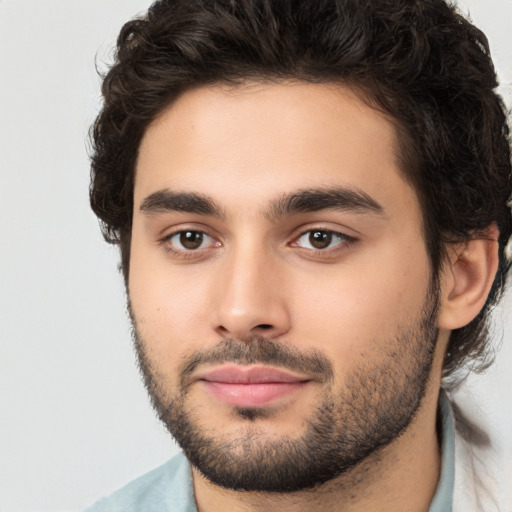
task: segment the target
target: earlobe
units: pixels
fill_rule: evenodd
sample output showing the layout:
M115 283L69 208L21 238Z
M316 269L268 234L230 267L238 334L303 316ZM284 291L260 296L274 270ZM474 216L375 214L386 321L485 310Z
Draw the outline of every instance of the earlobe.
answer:
M490 291L498 268L498 231L496 225L492 225L479 237L460 244L455 244L449 248L449 259L446 263L441 274L441 305L438 322L440 328L451 330L457 329L468 324L476 317L483 307Z

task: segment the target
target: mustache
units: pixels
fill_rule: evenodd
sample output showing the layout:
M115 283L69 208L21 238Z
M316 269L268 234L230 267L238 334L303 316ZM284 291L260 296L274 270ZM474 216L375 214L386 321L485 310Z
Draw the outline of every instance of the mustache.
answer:
M183 390L190 383L193 372L201 365L212 364L234 363L240 365L263 364L304 373L323 383L334 380L334 373L332 365L324 355L315 350L300 351L273 340L268 338L260 337L251 337L246 339L225 339L214 347L195 351L186 358L179 367L179 375Z

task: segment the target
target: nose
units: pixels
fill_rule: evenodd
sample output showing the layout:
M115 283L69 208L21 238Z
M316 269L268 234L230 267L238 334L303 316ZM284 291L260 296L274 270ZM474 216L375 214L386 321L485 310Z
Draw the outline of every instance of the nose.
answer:
M291 325L282 270L276 258L262 250L248 249L239 248L223 261L215 280L216 293L211 294L215 297L213 307L213 328L221 337L228 338L245 339L252 336L262 336L272 338L276 338L288 332Z

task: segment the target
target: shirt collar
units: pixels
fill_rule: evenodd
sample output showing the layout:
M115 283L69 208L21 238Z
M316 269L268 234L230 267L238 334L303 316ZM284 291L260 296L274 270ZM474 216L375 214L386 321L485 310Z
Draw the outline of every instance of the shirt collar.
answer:
M427 512L452 512L455 465L455 457L454 420L449 401L444 391L441 391L439 402L439 410L441 418L442 440L441 473L434 497Z

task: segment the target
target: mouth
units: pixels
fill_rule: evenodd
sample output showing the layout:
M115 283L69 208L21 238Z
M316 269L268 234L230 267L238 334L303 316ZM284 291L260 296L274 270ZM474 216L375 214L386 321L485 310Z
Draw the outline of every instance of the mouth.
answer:
M246 408L253 408L266 406L295 393L311 382L311 378L284 370L265 366L242 366L231 364L198 373L195 380L211 395L218 400L228 405Z

